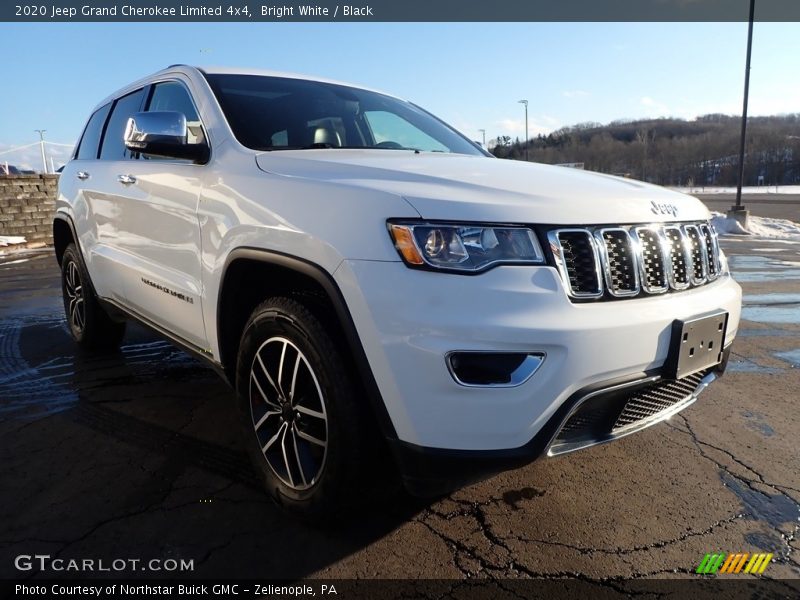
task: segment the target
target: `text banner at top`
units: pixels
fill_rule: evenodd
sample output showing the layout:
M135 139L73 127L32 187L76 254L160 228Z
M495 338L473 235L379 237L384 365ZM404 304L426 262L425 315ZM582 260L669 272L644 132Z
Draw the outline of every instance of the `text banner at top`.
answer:
M748 20L750 0L356 0L350 3L324 0L308 2L283 2L268 0L249 1L245 0L127 0L62 0L52 3L18 3L11 1L0 4L0 21L15 22L276 22L284 21L309 22L341 21L348 22L622 22L643 21L699 22L708 21L731 22ZM756 0L755 20L765 22L800 22L800 0Z

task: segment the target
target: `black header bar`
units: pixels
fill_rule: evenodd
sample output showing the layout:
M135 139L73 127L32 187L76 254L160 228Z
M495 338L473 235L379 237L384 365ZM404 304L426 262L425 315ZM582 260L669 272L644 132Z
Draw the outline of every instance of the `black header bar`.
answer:
M749 0L353 0L347 3L336 0L320 0L305 2L265 0L59 0L52 2L14 0L0 4L0 21L13 22L330 22L653 22L725 22L748 21ZM763 22L800 22L800 0L757 0L755 20Z

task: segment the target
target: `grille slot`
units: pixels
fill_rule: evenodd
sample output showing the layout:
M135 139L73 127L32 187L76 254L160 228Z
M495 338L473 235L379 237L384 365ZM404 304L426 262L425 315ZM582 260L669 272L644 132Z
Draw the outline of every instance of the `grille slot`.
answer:
M577 229L573 230L559 230L551 242L551 246L560 263L562 271L568 281L571 294L575 297L597 297L603 294L598 257L593 237L588 230Z
M661 236L655 228L636 228L635 232L638 238L640 247L640 265L642 277L642 286L647 293L662 293L668 290L667 268L666 268L664 250Z
M688 225L684 227L687 238L693 266L691 276L691 283L694 285L699 285L705 282L707 278L708 268L708 258L705 241L700 232L699 228L694 225Z
M631 296L639 293L639 277L633 244L629 233L623 229L604 229L596 234L604 259L604 272L607 288L610 294L617 297Z
M715 234L710 226L704 223L700 228L708 258L708 279L711 280L718 278L719 273L718 249Z
M666 293L671 290L679 291L709 283L721 275L720 253L716 233L708 222L681 224L675 223L610 227L555 229L547 233L551 249L569 296L574 300L625 298L639 296L642 292L650 295Z
M691 261L691 256L687 251L684 241L684 234L680 227L676 226L664 227L664 233L668 246L668 250L670 267L670 286L674 289L679 290L686 289L690 284L690 272L692 268Z

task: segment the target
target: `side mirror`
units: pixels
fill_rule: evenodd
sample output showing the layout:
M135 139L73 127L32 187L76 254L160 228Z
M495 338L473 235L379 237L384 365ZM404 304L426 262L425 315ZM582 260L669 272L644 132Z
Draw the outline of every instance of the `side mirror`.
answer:
M207 162L209 157L209 147L204 143L188 144L188 130L185 115L179 112L144 112L136 113L128 119L124 135L124 144L129 151L179 159L188 159L201 163Z

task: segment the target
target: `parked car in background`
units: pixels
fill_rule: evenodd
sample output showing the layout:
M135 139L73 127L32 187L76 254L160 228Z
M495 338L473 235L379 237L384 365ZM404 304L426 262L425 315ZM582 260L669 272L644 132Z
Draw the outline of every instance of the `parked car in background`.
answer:
M20 170L16 167L14 165L10 165L6 163L0 163L0 175L15 175L20 174Z

